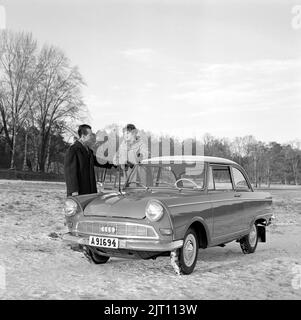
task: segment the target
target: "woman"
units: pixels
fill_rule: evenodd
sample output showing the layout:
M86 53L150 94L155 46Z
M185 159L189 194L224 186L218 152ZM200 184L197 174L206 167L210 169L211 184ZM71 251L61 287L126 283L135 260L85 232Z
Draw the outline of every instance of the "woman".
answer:
M144 159L149 158L149 154L147 146L145 142L138 135L138 131L135 126L136 125L131 124L127 124L125 128L123 128L123 135L124 139L120 145L118 152L114 155L113 161L114 165L121 165L122 169L126 171L128 168L133 168L134 164L140 163Z

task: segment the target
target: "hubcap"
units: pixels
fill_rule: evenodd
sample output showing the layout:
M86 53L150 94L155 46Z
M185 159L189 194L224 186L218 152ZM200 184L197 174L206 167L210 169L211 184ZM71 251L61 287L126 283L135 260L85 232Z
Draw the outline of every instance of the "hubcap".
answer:
M252 227L252 228L249 235L249 242L252 247L254 247L256 243L257 237L257 229L255 223Z
M194 262L197 250L195 237L191 234L189 234L186 238L184 245L183 251L184 261L186 266L190 267Z

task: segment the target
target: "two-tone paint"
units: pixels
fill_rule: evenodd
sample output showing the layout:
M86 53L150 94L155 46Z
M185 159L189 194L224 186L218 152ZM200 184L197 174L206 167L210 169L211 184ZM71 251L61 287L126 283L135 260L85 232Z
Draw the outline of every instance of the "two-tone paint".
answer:
M194 226L198 231L200 246L204 248L223 244L241 238L249 233L254 222L259 220L264 226L269 224L272 214L269 209L272 199L270 193L254 191L244 169L236 163L226 159L211 157L202 157L190 156L186 161L201 161L205 166L205 181L203 190L195 190L157 187L152 189L134 188L125 188L122 193L116 191L106 191L102 193L72 197L78 204L78 211L73 217L66 217L66 223L70 232L63 237L68 241L87 244L89 235L109 236L119 238L120 248L118 255L123 250L164 252L173 250L182 246L184 236L189 227ZM232 168L237 168L242 172L250 187L249 191L230 190L224 191L208 190L208 183L210 166L227 166L231 171L232 180ZM80 230L81 224L86 222L109 226L121 224L146 226L154 230L155 236L151 239L147 237L121 237L115 234L93 229L89 232ZM164 208L164 215L158 222L150 222L145 215L145 209L148 201L155 200L160 202ZM114 255L114 249L109 250L104 248L103 251Z

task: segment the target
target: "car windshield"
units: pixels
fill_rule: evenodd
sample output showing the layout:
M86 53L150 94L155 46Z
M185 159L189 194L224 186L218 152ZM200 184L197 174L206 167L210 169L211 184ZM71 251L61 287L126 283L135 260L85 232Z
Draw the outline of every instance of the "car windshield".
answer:
M191 162L187 163L180 162L182 163L164 164L142 164L136 165L128 179L125 185L125 188L154 188L158 187L162 188L181 188L198 189L202 189L204 185L204 163L199 162Z

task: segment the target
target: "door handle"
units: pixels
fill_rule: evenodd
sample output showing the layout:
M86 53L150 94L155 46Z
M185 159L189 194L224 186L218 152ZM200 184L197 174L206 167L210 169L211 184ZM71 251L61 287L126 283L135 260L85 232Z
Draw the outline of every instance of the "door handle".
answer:
M237 193L235 195L234 193L234 197L241 197L241 194Z

